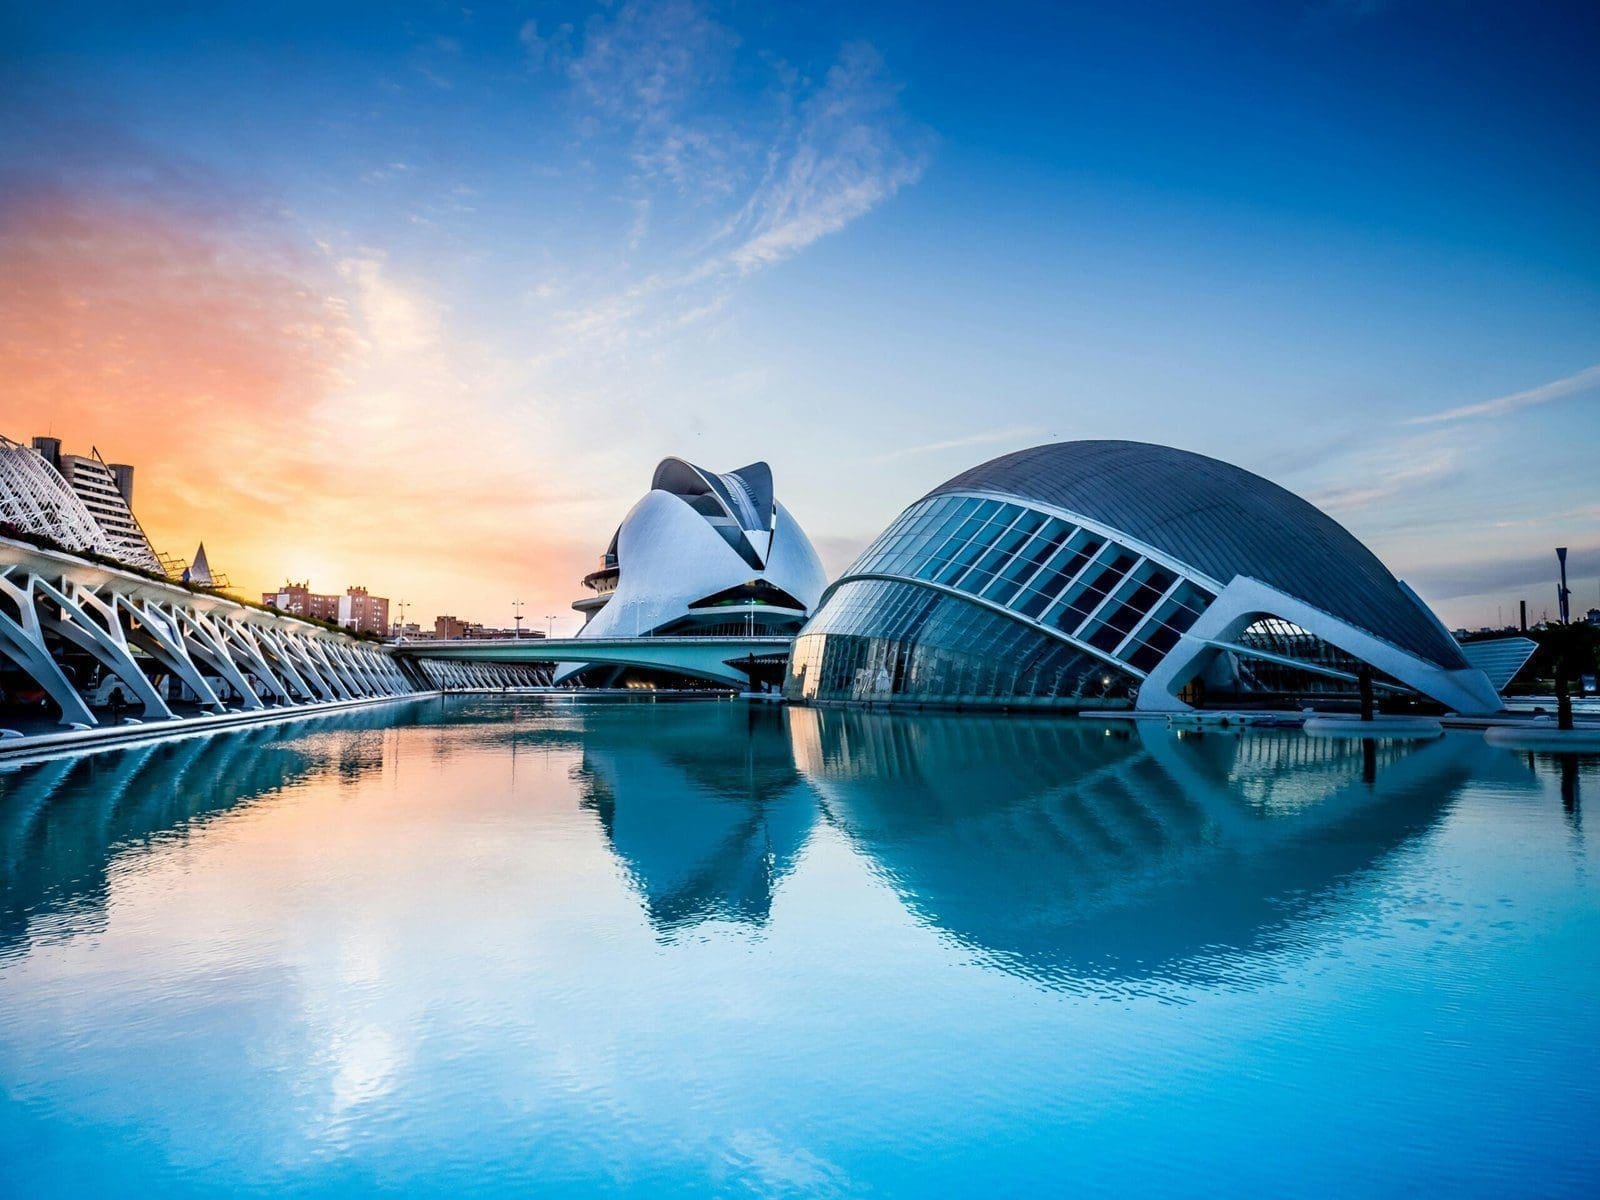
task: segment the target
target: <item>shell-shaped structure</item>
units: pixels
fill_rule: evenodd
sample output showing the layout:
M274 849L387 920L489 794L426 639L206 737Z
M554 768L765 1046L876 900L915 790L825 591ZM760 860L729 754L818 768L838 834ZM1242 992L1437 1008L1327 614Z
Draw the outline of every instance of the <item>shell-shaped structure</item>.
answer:
M715 473L678 458L666 458L655 468L651 488L628 512L595 570L582 581L592 593L572 605L588 618L578 638L735 635L770 636L796 633L815 607L827 583L821 564L806 534L775 496L770 468L762 461L725 473ZM568 679L585 664L563 664L556 679Z
M955 476L906 509L831 588L795 646L784 690L795 700L1065 706L1178 710L1209 697L1286 699L1352 691L1365 668L1381 693L1415 693L1460 711L1494 711L1500 698L1485 675L1471 667L1435 615L1356 538L1315 506L1285 489L1238 467L1191 452L1131 441L1078 441L1039 446L997 458Z

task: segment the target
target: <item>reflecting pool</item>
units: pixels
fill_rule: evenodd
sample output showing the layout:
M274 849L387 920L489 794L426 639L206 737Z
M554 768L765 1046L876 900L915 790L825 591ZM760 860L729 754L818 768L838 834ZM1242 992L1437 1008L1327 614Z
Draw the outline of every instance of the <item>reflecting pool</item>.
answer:
M480 697L302 721L28 766L0 775L0 1195L688 1195L1393 1194L1592 1195L1600 1178L1600 895L1583 806L1600 798L1600 760L1517 754L1463 733L1425 742L1344 743L1286 731L1202 734L1068 719L852 713L736 703L587 703Z

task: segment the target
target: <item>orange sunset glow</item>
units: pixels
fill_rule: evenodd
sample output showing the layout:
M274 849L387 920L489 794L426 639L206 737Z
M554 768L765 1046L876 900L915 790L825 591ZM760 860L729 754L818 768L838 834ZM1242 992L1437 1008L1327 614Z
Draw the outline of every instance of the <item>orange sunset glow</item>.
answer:
M272 227L251 229L223 214L41 189L6 202L0 217L0 429L19 440L48 431L83 453L94 443L107 459L136 465L136 510L158 549L187 558L201 539L239 593L249 596L294 575L333 591L355 582L411 602L416 617L463 609L496 620L519 588L537 607L542 583L556 604L594 552L590 546L552 536L532 514L551 505L536 477L537 456L520 454L514 442L482 436L487 420L455 369L437 311L386 274L381 255L336 260Z

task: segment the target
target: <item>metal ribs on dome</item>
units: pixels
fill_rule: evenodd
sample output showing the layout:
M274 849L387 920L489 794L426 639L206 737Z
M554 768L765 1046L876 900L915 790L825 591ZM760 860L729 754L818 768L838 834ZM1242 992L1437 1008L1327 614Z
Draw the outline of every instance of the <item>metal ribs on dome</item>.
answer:
M1224 586L1236 576L1258 579L1450 670L1468 666L1456 642L1359 540L1314 505L1282 487L1241 468L1195 453L1142 442L1106 440L1047 444L1005 455L964 471L928 493L994 492L1042 502L1097 521L1167 554Z
M1462 712L1498 709L1499 696L1486 676L1471 666L1433 613L1349 532L1310 503L1243 469L1189 452L1130 441L1086 441L1044 445L997 458L955 476L906 509L830 589L796 642L784 691L797 700L1069 706L1090 707L1136 702L1141 709L1181 710L1205 692L1273 694L1350 690L1368 669L1381 692L1423 694Z

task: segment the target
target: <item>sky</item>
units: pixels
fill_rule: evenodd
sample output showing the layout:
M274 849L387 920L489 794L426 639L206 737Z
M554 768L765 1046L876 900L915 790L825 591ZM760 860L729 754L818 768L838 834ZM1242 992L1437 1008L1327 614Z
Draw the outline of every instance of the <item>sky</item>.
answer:
M1235 461L1313 500L1364 540L1454 626L1554 613L1554 545L1570 545L1576 608L1600 607L1600 10L1593 5L1327 0L1293 3L762 4L659 0L539 4L0 3L0 432L19 441L44 432L136 466L135 508L159 550L187 558L203 538L212 564L248 595L302 577L324 592L364 584L426 624L439 612L510 625L516 599L533 625L574 632L579 583L666 455L725 471L761 458L833 574L910 501L974 462L1045 440L1133 437Z

